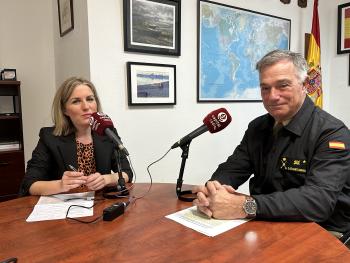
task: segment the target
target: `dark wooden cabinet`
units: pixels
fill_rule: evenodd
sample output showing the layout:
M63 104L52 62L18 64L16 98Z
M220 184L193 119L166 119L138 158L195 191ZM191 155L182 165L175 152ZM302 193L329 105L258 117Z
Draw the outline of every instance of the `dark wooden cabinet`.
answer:
M20 184L25 172L24 159L23 139L22 118L21 104L20 83L19 81L8 81L0 80L0 201L3 201L16 198L18 193Z

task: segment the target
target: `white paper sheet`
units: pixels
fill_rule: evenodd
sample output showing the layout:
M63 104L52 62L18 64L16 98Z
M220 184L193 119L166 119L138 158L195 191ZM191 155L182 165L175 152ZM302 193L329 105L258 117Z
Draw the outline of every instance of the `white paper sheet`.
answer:
M205 215L197 211L197 206L191 207L166 216L166 218L173 220L187 227L197 231L208 236L212 237L222 233L249 221L249 219L231 220L220 220L206 217Z
M71 205L79 205L87 207L91 207L94 202L94 192L82 192L84 193L62 194L55 195L49 196L41 196L34 208L32 212L26 220L28 222L62 219L66 218L66 214L68 209ZM93 208L88 209L79 207L72 207L69 212L68 216L74 218L78 217L93 216Z

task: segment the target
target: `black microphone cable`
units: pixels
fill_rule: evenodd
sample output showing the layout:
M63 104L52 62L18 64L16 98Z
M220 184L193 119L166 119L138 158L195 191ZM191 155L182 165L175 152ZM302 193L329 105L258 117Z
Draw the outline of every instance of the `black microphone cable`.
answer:
M86 209L90 209L94 207L97 203L98 202L94 202L94 204L93 205L88 207L89 206L76 205L74 204L69 206L66 213L66 219L68 219L79 222L80 223L88 224L97 222L101 220L102 219L102 215L99 216L91 220L87 221L86 221L71 217L68 216L71 209L71 208L76 207L78 207ZM103 201L105 199L94 199L94 201Z
M77 222L86 224L95 223L101 220L102 219L106 221L110 221L122 214L123 214L126 209L133 200L135 198L131 197L125 202L119 202L108 207L104 209L103 214L91 220L87 221L86 221L71 217L69 217L69 213L72 207L78 207L86 209L90 209L94 207L97 203L96 201L92 206L87 207L89 206L76 205L74 204L69 206L66 213L66 219L69 219ZM129 155L127 158L130 164L130 167L134 175L134 182L126 189L129 191L134 188L136 181L136 173L134 169ZM117 192L116 192L115 196L122 198L127 196L118 195L122 193L122 191L121 191ZM106 198L105 197L100 199L92 198L92 200L97 201L103 201L108 198ZM117 210L117 214L115 214L114 209L117 207L122 206L120 205L124 206L122 210L118 208ZM112 217L111 215L107 213L112 209L113 209L112 213ZM86 198L82 198L78 197L79 198L73 198L68 201L75 199L84 199Z
M126 156L127 160L128 159L130 166L131 169L134 176L133 177L133 182L130 182L128 187L127 187L124 189L119 190L119 189L113 186L111 187L106 187L103 192L103 197L106 199L110 199L125 198L129 196L130 190L134 188L136 181L136 173L133 167L130 155ZM128 192L128 194L123 194L126 192Z
M152 176L150 170L149 170L152 165L160 161L170 152L171 148L164 154L164 155L147 166L147 170L150 180L150 185L148 189L142 196L138 197L135 198L134 202L136 202L136 200L140 199L147 195L150 192L153 182Z
M172 149L168 149L170 150L162 157L158 160L150 164L147 168L148 174L149 174L150 182L148 189L142 194L138 196L132 195L134 196L130 196L127 202L120 202L115 204L115 206L118 206L123 203L124 205L125 211L129 204L135 204L137 200L138 200L146 196L150 191L152 187L153 183L152 175L151 175L149 171L149 167L154 163L159 161L160 160L165 157L165 155ZM130 186L126 188L129 191L135 187L137 182L137 175L133 166L132 160L130 155L126 156L126 157L128 160L132 171L134 176ZM118 197L119 198L123 198L128 197L128 196L119 195L123 192L121 191L117 191L114 195Z
M134 196L130 196L128 202L125 203L125 209L127 208L129 204L131 204L136 205L136 201L145 197L150 192L153 185L153 179L150 170L149 170L152 165L158 162L164 158L169 152L172 149L170 148L163 156L158 159L147 166L147 171L150 179L150 183L148 189L142 194L138 196L132 195ZM134 176L133 185L129 188L132 189L135 185L137 180L136 173L134 170L130 156L127 156L128 160L129 160L130 166L133 172Z
M122 202L124 205L125 211L129 204L131 204L136 205L136 201L145 197L150 192L153 185L153 179L149 169L152 165L158 162L164 158L169 152L172 149L170 148L163 156L158 159L147 166L147 171L150 179L150 183L148 189L142 194L138 196L134 195L129 197L129 200L126 202ZM130 156L130 154L127 158L130 164L130 167L134 175L134 179L131 187L127 189L131 189L134 188L135 185L137 180L136 172L135 172Z
M130 196L128 200L124 202L118 202L109 206L103 210L103 214L89 221L84 221L76 218L68 217L69 213L72 207L78 207L82 208L89 209L93 208L97 203L95 203L90 207L79 205L70 205L66 213L66 218L72 220L82 223L88 224L97 222L102 219L105 221L111 221L123 214L128 207L132 204L136 205L136 201L145 197L151 190L153 183L153 179L150 170L149 170L152 165L158 162L164 158L168 154L171 149L171 147L163 156L158 159L147 166L147 171L150 179L150 183L148 189L142 194L138 196ZM127 190L130 190L134 188L137 180L136 172L135 171L129 154L127 158L130 164L130 167L134 175L133 181L129 187L127 187ZM101 201L106 199L93 199L96 201ZM120 196L118 197L128 197L126 196Z

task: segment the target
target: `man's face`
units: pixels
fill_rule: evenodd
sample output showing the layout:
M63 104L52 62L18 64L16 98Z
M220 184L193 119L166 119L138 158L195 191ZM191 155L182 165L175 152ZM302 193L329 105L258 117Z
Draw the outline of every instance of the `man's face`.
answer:
M261 95L265 109L273 116L276 121L280 122L288 120L292 118L297 113L304 101L306 94L304 87L297 77L297 73L292 62L284 60L270 66L268 66L261 71L260 76Z

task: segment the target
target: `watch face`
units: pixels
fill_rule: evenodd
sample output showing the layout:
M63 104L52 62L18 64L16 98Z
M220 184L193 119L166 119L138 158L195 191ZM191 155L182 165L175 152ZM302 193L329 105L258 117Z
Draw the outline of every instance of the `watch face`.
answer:
M256 214L257 206L255 200L248 200L250 199L246 200L244 204L244 208L245 212L249 215L254 215Z

